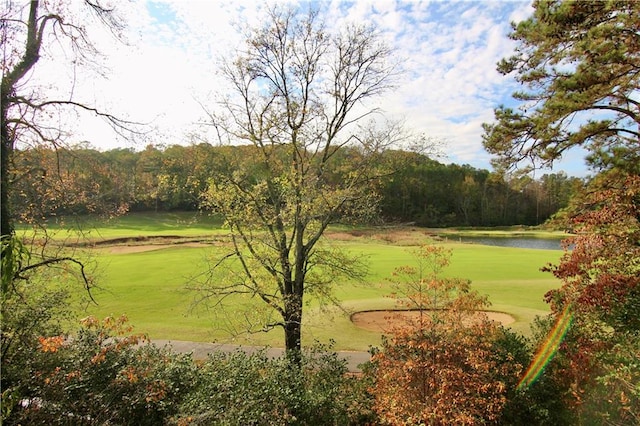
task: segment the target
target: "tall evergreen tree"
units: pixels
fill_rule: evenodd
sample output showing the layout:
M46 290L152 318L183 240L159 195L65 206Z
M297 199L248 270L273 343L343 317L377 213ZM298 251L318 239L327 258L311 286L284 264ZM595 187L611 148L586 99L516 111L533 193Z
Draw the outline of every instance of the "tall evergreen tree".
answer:
M539 0L534 2L535 13L529 18L515 25L510 37L519 43L514 55L501 61L498 68L503 74L513 74L526 90L514 93L514 98L521 102L517 109L501 105L495 112L497 123L485 125L484 147L490 152L497 155L497 164L510 165L527 159L536 165L546 166L559 159L566 150L579 145L589 151L589 161L596 166L609 168L615 165L638 169L640 157L640 98L638 92L640 77L640 1L575 1Z

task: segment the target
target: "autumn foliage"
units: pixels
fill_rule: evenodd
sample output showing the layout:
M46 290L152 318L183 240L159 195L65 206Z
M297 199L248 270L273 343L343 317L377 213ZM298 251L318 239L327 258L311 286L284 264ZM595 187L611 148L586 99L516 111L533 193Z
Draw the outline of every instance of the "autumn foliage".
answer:
M189 358L169 354L150 345L137 346L147 341L145 335L135 333L126 316L110 317L99 320L91 316L81 320L82 327L76 336L70 337L61 335L38 338L39 350L32 355L31 377L22 379L21 385L9 389L16 397L3 394L3 403L13 403L3 413L3 424L160 424L177 410L177 403L181 396L178 391L191 380L191 362Z
M533 2L533 16L514 25L510 38L518 43L513 56L501 60L497 69L504 74L513 74L523 87L512 95L520 104L517 109L503 106L496 109L496 124L485 125L484 146L496 156L494 163L509 168L530 161L532 165L552 165L574 146L585 150L587 161L597 173L583 193L573 199L565 214L558 218L562 226L575 234L565 242L567 250L560 263L546 268L562 281L561 287L545 295L552 312L547 324L554 324L563 311L571 311L573 323L553 360L543 374L558 386L556 396L572 413L576 424L640 424L640 201L639 134L640 113L638 99L640 46L638 36L640 2L634 1L565 1L542 0ZM550 327L543 327L540 338L545 339Z
M551 373L565 382L565 403L573 409L578 419L597 419L608 424L637 424L640 420L640 367L640 350L640 176L614 170L598 176L581 199L574 201L567 217L576 235L565 242L571 249L566 252L558 265L546 268L563 282L562 287L545 295L555 316L569 304L574 312L574 324L563 344Z
M373 356L375 383L371 390L375 398L374 408L384 424L403 425L426 424L464 424L497 423L507 400L508 390L517 380L523 368L508 351L502 350L499 344L505 332L497 323L491 321L480 311L488 306L487 300L470 289L470 283L466 280L439 277L440 272L449 263L450 251L438 246L423 246L417 252L418 266L398 268L392 279L398 291L394 296L406 308L419 309L418 318L390 330L390 336L384 340L382 349Z
M572 250L566 252L558 266L548 268L557 277L563 281L563 288L547 293L547 299L554 313L558 312L568 303L573 304L578 312L598 320L617 331L636 329L640 326L640 318L633 309L639 298L640 268L640 175L621 175L617 172L611 172L596 180L591 191L586 194L584 198L574 203L574 213L569 220L576 235L564 241Z

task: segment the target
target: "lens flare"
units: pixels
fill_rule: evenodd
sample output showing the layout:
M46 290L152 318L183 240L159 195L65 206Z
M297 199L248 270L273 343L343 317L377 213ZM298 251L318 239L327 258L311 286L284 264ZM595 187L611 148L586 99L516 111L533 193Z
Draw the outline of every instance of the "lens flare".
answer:
M545 367L551 360L557 351L566 334L570 328L573 318L573 314L570 310L570 305L567 305L561 314L557 319L556 323L543 343L538 350L529 367L517 386L518 390L528 387L534 383L543 371Z

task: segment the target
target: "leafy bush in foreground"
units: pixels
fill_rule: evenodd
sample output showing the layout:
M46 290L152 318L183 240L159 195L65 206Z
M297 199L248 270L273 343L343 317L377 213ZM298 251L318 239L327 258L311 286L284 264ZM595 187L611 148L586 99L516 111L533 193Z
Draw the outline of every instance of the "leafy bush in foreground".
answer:
M363 378L348 374L345 361L338 358L335 353L330 353L326 347L319 346L303 354L300 368L287 358L269 358L264 350L251 355L240 351L231 354L221 353L212 354L201 367L197 383L183 404L181 418L176 420L178 424L203 425L334 425L365 424L374 419Z
M488 300L470 289L470 282L463 279L441 277L442 270L449 265L451 251L440 246L426 245L414 250L417 266L397 267L391 280L395 290L394 296L402 307L413 309L417 314L415 318L407 317L404 324L389 327L389 337L383 340L382 349L373 355L371 373L373 381L371 391L375 397L374 407L383 424L398 425L433 424L497 424L523 369L522 358L514 355L522 352L520 342L510 336L509 332L481 312L488 306Z
M196 370L189 356L180 356L150 345L137 346L144 341L144 336L128 334L131 330L125 317L118 318L108 317L101 322L90 316L83 321L83 327L75 338L67 339L63 336L39 337L39 350L34 356L32 376L27 384L23 384L24 391L19 402L4 420L5 424L142 425L156 425L165 423L166 419L177 412L178 402L193 381Z
M167 424L190 425L334 425L365 424L373 418L366 385L362 378L348 374L346 364L327 348L320 346L302 354L301 366L285 357L269 359L264 351L249 355L242 352L213 354L202 364L194 363L189 355L178 355L145 343L145 336L133 334L125 316L118 318L108 317L101 321L91 317L85 318L76 337L70 338L60 335L36 338L28 367L3 396L3 424L94 425L158 425Z

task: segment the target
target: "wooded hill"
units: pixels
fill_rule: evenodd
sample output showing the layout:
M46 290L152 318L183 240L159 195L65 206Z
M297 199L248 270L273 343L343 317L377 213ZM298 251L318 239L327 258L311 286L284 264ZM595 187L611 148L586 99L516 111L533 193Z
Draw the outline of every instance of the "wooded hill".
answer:
M224 147L203 144L189 146L173 145L166 147L150 145L141 151L121 148L103 151L85 147L57 150L40 147L15 152L13 171L18 171L13 178L14 189L12 204L23 220L69 214L86 214L94 212L119 210L140 211L197 210L214 170L225 166L225 158L231 150L242 150L247 159L255 158L254 148L247 146ZM516 178L466 165L444 164L412 151L389 150L380 154L380 178L371 186L380 196L380 217L364 219L392 222L411 222L428 227L535 225L541 224L567 204L572 195L582 187L583 179L567 176L564 172L545 174L535 179L527 176ZM353 155L359 155L355 150L342 148L344 152L334 163L336 178ZM257 165L254 179L260 179L260 171Z

